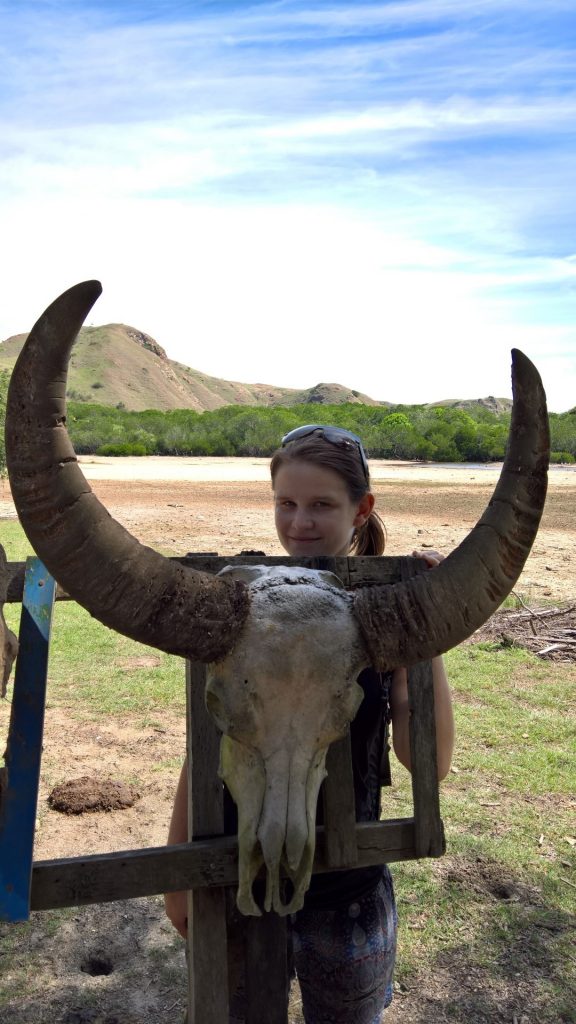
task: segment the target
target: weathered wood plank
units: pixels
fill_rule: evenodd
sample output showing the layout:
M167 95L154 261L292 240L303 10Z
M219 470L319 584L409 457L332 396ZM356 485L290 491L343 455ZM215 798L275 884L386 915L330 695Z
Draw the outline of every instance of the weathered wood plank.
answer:
M188 758L189 830L189 839L224 834L223 804L223 787L218 775L220 735L213 720L207 711L205 703L206 667L200 663L186 661L187 724L187 747L192 756Z
M236 885L238 880L238 858L236 837L223 836L174 846L123 851L79 857L35 862L32 875L31 909L39 910L112 901L195 887ZM416 857L414 842L414 819L406 818L370 823L356 823L358 867L412 859ZM324 829L317 828L317 842L314 872L333 870L323 857Z
M327 864L334 868L351 867L356 865L358 858L355 824L356 820L352 765L350 731L344 737L329 747L326 760L327 776L323 784L322 791L324 818L324 853Z
M38 790L42 749L49 644L55 584L38 558L27 559L19 636L19 652L16 663L13 698L5 761L0 780L0 920L23 921L28 920Z
M228 970L225 892L223 888L194 888L188 892L188 1024L220 1024L228 1019ZM206 678L206 667L200 663L186 661L188 784L188 841L211 835L222 835L224 831L222 785L217 776L220 740L215 724L208 714L204 702Z
M432 667L430 661L412 667L408 673L408 693L410 720L409 726L412 787L415 828L415 846L418 857L436 857L445 853L445 842L440 810L436 747Z
M227 941L225 907L225 888L210 889L194 889L188 893L188 1009L187 1024L222 1024L228 1020L228 986Z
M410 667L408 675L409 727L412 788L415 829L415 846L418 857L436 857L445 852L444 832L440 812L436 749L433 679L431 661ZM418 573L430 571L423 560L404 557L399 560L399 575L402 580L406 580Z
M288 976L286 919L274 913L266 913L260 918L248 918L246 928L246 968L245 977L246 999L246 1024L288 1024L289 980Z
M209 553L171 558L195 570L216 573L228 565L256 564L298 566L313 568L324 568L326 563L330 563L330 570L340 577L348 589L376 583L388 584L397 582L401 563L413 562L415 567L422 564L421 560L395 557L356 556L326 559L321 559L308 557L296 558L285 556L246 555L226 556L216 556ZM7 602L18 602L22 599L25 562L8 562L9 578L7 596ZM64 590L57 588L56 600L71 600Z

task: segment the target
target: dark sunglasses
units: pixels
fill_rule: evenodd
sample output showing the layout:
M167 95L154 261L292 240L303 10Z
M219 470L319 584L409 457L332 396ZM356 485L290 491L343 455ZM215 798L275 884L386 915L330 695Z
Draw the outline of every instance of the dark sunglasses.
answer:
M317 433L330 443L340 446L349 447L356 446L359 451L363 470L367 483L369 479L369 471L367 459L361 440L358 436L343 428L313 424L298 427L287 433L281 440L282 448L294 441Z

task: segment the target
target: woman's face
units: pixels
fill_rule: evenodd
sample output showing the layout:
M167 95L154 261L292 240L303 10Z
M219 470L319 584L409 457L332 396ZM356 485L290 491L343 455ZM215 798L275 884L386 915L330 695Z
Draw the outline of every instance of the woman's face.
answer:
M363 524L369 516L374 503L373 494L367 493L357 503L351 500L344 480L333 469L323 468L306 461L292 461L281 466L277 472L274 482L275 525L280 542L290 556L346 556L349 552L354 530Z

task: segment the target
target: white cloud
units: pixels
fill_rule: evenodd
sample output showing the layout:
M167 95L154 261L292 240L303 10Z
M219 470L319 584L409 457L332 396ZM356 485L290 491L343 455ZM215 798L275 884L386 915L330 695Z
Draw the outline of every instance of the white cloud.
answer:
M565 26L572 4L551 0L544 16L537 0L497 0L346 4L306 3L181 5L95 6L24 2L0 5L9 30L0 32L0 222L2 226L0 337L25 329L54 296L78 279L100 276L106 289L93 314L95 323L122 319L154 335L173 357L218 376L302 387L330 378L389 400L420 401L460 394L509 393L509 348L515 345L535 354L548 379L552 408L563 409L575 404L574 267L573 124L576 107L573 44Z
M304 388L325 379L339 381L378 398L407 402L469 394L509 394L509 350L515 344L545 361L547 345L566 343L561 365L567 370L571 337L564 327L524 326L509 322L492 290L494 285L557 284L576 274L572 265L555 260L535 262L528 274L524 263L503 262L500 275L459 262L457 253L386 233L337 210L307 208L231 210L197 208L165 202L150 209L144 202L111 205L55 204L50 211L28 209L29 220L20 222L19 244L0 271L9 284L4 313L14 323L11 331L26 329L55 295L80 279L100 277L105 288L89 322L126 322L152 334L175 359L216 376ZM573 403L559 380L550 396L559 411ZM35 216L42 217L42 231L34 230Z

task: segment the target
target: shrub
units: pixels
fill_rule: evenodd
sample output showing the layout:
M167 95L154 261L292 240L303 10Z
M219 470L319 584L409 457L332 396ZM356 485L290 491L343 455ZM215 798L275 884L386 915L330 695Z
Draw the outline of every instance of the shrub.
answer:
M97 450L95 454L105 456L145 456L148 452L143 444L123 442L121 443L110 443L102 445Z
M556 464L572 464L576 462L576 457L569 452L565 451L554 451L550 453L550 462Z

